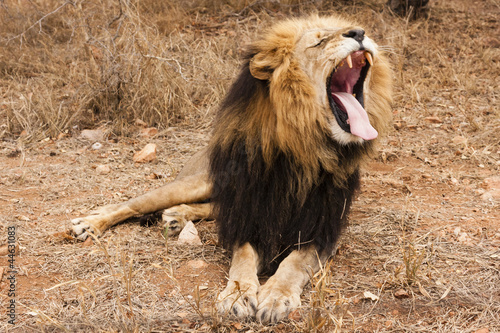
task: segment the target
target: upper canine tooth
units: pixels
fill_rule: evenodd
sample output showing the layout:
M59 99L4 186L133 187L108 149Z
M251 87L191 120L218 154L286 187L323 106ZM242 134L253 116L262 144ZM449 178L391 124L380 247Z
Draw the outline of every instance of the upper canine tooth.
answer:
M371 53L367 52L369 51L364 51L366 52L364 53L366 58L370 65L373 65L373 59Z
M352 61L351 55L349 54L346 59L347 63L350 69L351 67L351 70L353 66Z

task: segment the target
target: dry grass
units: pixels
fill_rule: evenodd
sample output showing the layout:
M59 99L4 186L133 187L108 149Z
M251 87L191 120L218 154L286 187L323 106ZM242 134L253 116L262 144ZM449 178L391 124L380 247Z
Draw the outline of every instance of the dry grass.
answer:
M383 1L294 1L194 0L185 2L171 1L19 1L0 1L0 132L3 169L0 174L1 238L8 224L17 224L21 254L19 261L20 312L15 331L112 331L135 332L157 331L390 332L473 332L486 326L490 332L500 332L499 256L498 202L480 201L481 181L500 170L499 95L500 51L498 39L499 1L487 0L472 8L467 1L431 1L430 18L413 21L392 16L383 10ZM223 286L228 265L227 255L214 245L215 231L211 223L198 224L204 247L187 248L163 239L161 227L142 228L135 224L117 226L88 248L50 235L66 228L65 221L103 204L125 200L171 180L194 151L207 142L212 114L238 69L238 58L245 43L274 19L316 10L326 14L333 10L357 17L392 59L396 87L394 113L396 128L382 148L381 170L365 172L363 192L355 204L350 228L334 261L313 277L296 319L268 327L252 322L238 322L219 317L214 308L215 297ZM94 151L76 138L80 129L104 125L116 135L133 135L135 118L161 128L174 127L151 140L161 147L157 164L138 166L130 162L130 155L145 143L139 139L120 138L119 142L105 141L102 150ZM97 175L92 167L103 162L113 167L110 175ZM192 259L201 259L209 266L197 271L188 267ZM68 140L39 141L65 132L74 136ZM470 241L458 241L457 226L468 233ZM375 301L362 296L366 290L378 297ZM408 294L400 299L393 295L402 288ZM161 179L146 178L151 173L162 175Z
M0 77L4 101L1 115L6 129L5 134L22 132L28 140L53 137L76 126L80 128L92 127L101 122L110 123L117 134L127 134L127 129L134 119L138 118L153 126L166 127L186 121L203 120L207 112L218 103L236 69L239 44L233 41L244 24L231 31L231 37L226 33L207 34L201 29L194 29L178 2L167 2L160 6L155 2L134 2L126 1L108 2L88 1L75 3L50 1L10 3L8 0L0 10L3 34L0 42L4 50L0 56ZM157 14L147 16L152 10ZM192 25L197 26L196 18Z

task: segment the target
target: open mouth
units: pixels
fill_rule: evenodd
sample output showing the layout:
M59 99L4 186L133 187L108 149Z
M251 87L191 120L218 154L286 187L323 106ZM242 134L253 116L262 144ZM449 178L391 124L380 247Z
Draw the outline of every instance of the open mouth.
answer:
M376 138L378 133L371 125L367 114L364 108L363 91L364 82L369 68L373 62L372 55L367 51L360 50L352 53L342 60L329 77L327 81L327 93L330 107L341 129L365 140L371 140Z

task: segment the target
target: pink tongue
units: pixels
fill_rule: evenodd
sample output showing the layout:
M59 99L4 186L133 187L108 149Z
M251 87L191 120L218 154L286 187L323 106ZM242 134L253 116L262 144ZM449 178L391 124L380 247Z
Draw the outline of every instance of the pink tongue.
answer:
M355 135L364 139L365 140L370 140L374 139L378 136L378 132L371 126L367 113L358 101L354 96L348 93L344 92L337 92L331 94L340 102L347 113L349 121L351 134Z

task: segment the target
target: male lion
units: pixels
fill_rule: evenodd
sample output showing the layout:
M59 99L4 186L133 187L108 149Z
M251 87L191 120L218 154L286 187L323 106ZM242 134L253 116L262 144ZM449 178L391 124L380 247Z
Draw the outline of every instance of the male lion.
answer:
M362 160L374 152L374 143L387 129L390 121L391 85L390 72L386 60L362 28L338 17L312 17L286 20L275 25L249 47L239 76L230 89L218 112L212 139L208 147L193 157L174 182L124 203L106 206L89 216L73 220L73 230L83 240L89 231L98 235L113 225L128 218L165 209L163 216L174 227L182 221L213 216L218 222L220 244L233 252L227 287L220 293L217 306L221 313L229 313L238 317L255 317L262 322L276 322L286 317L289 312L299 306L302 289L309 279L332 254L341 232L346 223L353 196L359 185L359 171ZM261 272L275 272L262 287L257 275Z

